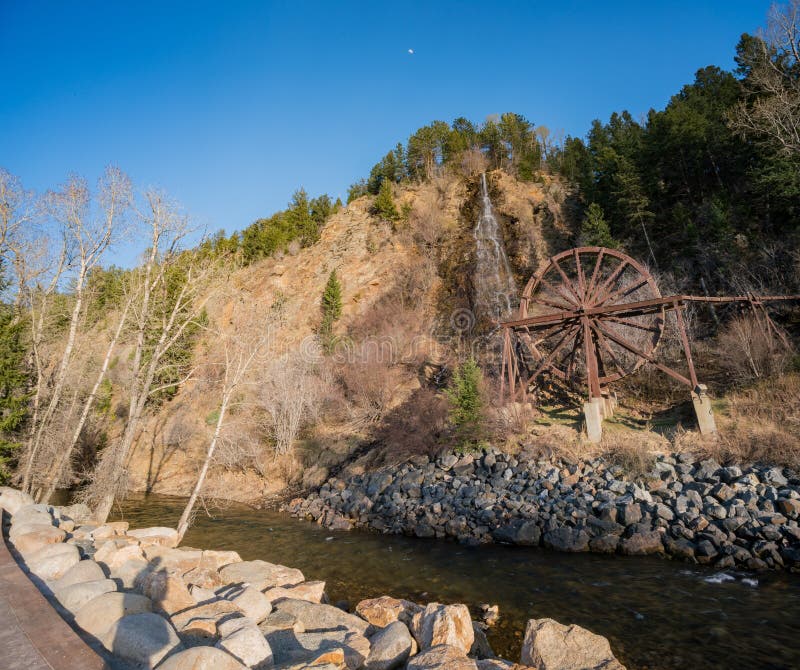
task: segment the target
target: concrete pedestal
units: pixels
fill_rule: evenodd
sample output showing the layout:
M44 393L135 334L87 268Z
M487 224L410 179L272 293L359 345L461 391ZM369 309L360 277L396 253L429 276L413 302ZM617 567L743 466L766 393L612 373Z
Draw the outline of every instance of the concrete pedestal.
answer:
M617 406L617 399L616 394L609 394L607 395L603 395L602 398L603 417L608 418L613 417Z
M717 431L710 398L707 394L707 388L703 385L698 385L696 389L692 393L692 401L696 415L699 429L701 434L706 435L715 433Z
M593 443L599 443L602 437L602 424L605 402L603 398L593 398L590 402L586 402L583 406L588 440Z

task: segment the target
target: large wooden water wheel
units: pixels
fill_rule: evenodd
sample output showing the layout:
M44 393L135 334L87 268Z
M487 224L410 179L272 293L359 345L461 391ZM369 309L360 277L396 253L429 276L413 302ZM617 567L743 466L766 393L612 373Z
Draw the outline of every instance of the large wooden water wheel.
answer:
M613 409L613 399L606 397L606 386L631 374L647 362L692 389L692 400L701 433L713 433L716 429L706 387L698 382L683 312L690 303L704 303L709 305L736 304L749 309L765 342L777 337L789 350L790 342L770 318L765 303L800 301L800 295L693 296L689 295L662 296L654 279L645 267L620 251L599 247L579 247L553 256L527 284L522 294L518 312L513 319L503 322L503 357L500 392L503 398L524 399L531 384L538 385L540 377L548 375L576 389L588 387L588 403L583 403L589 440L598 441L601 435L602 416ZM655 352L664 332L667 311L674 313L676 329L682 344L687 374L656 360Z
M599 395L600 388L634 372L652 358L664 330L665 310L657 284L647 269L630 257L616 250L599 247L580 247L555 255L527 284L522 294L517 320L528 322L515 329L519 347L526 349L520 358L528 369L525 376L532 381L542 373L547 372L575 387L589 385L593 395ZM636 310L626 310L625 305L637 303ZM642 303L651 300L659 304L642 307Z

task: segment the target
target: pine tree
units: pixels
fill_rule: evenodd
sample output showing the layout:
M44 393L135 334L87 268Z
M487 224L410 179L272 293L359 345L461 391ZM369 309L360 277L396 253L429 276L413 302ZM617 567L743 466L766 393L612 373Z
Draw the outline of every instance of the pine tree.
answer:
M342 288L334 269L330 274L323 293L321 304L322 319L320 329L320 334L323 340L323 344L328 351L332 346L333 342L333 324L340 318L342 310L342 301L341 294Z
M482 376L481 371L475 359L471 357L455 370L450 387L444 391L451 405L450 420L455 428L459 448L463 450L468 449L477 443L481 436L481 423L483 415L483 403L480 389Z
M5 305L0 305L0 484L5 484L10 476L10 466L15 462L20 443L16 440L27 415L29 395L25 391L28 379L25 369L26 348L23 341L24 323L15 318L13 311ZM0 276L0 286L2 283L2 276Z
M593 202L588 207L581 224L580 237L580 245L599 246L613 248L619 246L612 236L608 223L605 218L602 208L598 204Z
M399 213L393 199L392 192L392 184L387 179L381 182L380 189L374 203L374 211L386 221L396 221L399 217Z

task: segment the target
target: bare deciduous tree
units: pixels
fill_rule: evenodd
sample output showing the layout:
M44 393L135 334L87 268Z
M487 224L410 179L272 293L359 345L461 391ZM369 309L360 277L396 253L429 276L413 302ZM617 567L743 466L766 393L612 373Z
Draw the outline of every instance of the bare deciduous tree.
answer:
M746 71L745 85L751 94L748 100L738 103L729 114L730 127L742 134L777 146L786 153L795 154L800 151L800 0L791 0L784 5L774 4L769 11L767 27L755 40L748 44L744 53L740 54L740 63Z
M20 179L3 168L0 168L0 263L12 261L14 245L18 243L23 226L29 225L36 219L36 202L32 194L24 189Z
M267 373L265 381L261 389L260 401L267 418L266 428L272 439L276 454L282 455L290 453L294 443L302 428L315 417L318 411L323 381L314 374L309 364L300 353L291 353L274 360Z
M49 286L50 292L55 291L64 270L74 271L72 293L73 302L66 340L55 367L46 404L39 413L40 385L37 395L37 403L31 423L31 434L26 447L22 484L23 490L30 491L33 487L34 466L44 437L61 402L70 365L73 359L79 326L85 308L85 291L90 272L98 265L109 246L122 217L130 203L131 193L129 179L117 168L108 168L100 182L99 195L95 214L90 192L84 180L77 177L70 178L61 191L46 194L47 210L58 225L64 242ZM41 323L35 338L41 338L43 327ZM39 321L45 315L43 309Z
M220 403L214 428L194 486L177 526L179 541L183 538L191 522L193 509L199 497L218 445L221 441L224 427L231 410L247 387L261 381L259 372L263 373L267 355L271 340L271 324L254 322L243 315L241 319L230 319L237 326L224 332L215 333L215 346L219 348L221 361L212 361L212 365L220 365L223 371L220 386Z
M180 380L173 380L161 385L155 383L167 365L166 357L190 326L197 323L197 318L210 296L210 282L214 269L211 264L201 265L187 252L181 252L179 247L189 230L187 219L160 193L152 191L146 194L147 208L140 214L150 232L150 242L146 259L133 273L130 284L133 345L131 359L128 407L124 430L119 441L105 450L83 497L93 508L97 521L106 521L116 497L125 491L127 459L139 431L148 400L156 393L179 385L191 376L191 370Z

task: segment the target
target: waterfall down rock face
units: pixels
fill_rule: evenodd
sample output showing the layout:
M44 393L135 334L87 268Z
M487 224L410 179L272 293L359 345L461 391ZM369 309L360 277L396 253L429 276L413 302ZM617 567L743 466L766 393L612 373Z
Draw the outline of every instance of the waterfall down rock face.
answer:
M480 216L474 230L477 254L477 261L474 281L475 285L475 310L478 319L495 320L508 316L516 306L517 288L509 264L500 230L489 195L485 174L481 174L481 187L482 207Z

